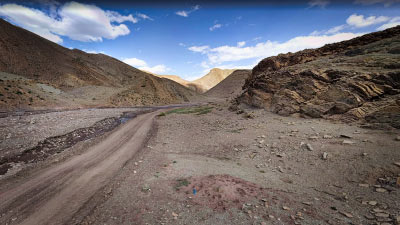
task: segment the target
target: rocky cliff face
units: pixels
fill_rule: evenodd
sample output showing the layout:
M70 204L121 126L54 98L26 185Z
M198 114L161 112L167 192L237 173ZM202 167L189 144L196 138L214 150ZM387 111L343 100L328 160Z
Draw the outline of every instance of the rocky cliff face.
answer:
M253 70L243 87L244 93L236 99L236 104L245 104L264 108L275 113L286 116L294 114L317 118L325 118L346 121L359 121L364 122L371 126L388 126L400 128L400 26L383 31L369 34L348 41L327 45L321 48L313 50L306 50L295 53L282 54L262 60Z

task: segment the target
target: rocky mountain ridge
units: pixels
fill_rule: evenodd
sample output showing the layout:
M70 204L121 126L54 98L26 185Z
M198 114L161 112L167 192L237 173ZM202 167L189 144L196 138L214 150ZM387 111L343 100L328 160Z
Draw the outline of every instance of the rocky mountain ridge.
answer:
M247 105L264 108L280 115L296 115L317 118L324 118L349 122L357 121L363 123L367 126L391 127L400 128L400 26L382 31L368 34L350 40L324 46L318 49L309 49L295 53L282 54L262 60L253 70L243 87L244 91L242 95L236 99L234 105Z

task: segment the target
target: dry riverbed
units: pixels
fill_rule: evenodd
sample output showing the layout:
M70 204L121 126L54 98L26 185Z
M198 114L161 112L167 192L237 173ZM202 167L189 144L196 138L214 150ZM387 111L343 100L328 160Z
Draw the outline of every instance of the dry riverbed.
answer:
M59 153L65 149L70 147L78 142L87 140L112 130L135 113L145 110L147 108L118 108L114 109L88 109L52 112L24 115L12 114L6 117L0 118L0 176L6 174L12 174L20 170L23 165L30 162L36 162L55 154Z

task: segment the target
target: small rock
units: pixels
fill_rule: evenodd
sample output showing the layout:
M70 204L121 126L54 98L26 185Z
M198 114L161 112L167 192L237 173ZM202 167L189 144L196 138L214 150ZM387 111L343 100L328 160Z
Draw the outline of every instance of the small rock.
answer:
M341 211L340 210L340 214L341 214L349 218L353 218L353 215L349 213Z
M400 162L394 162L393 164L399 167L400 167Z
M286 206L281 207L285 210L290 210L290 208Z
M324 152L322 155L322 159L325 160L327 160L328 154L329 153Z
M307 139L314 140L318 139L318 136L311 136Z
M334 137L330 135L324 135L323 138L326 139L332 139Z
M270 220L271 219L272 219L276 218L272 215L269 215Z
M172 213L172 217L173 215L174 219L177 219L179 215L177 213L173 212Z
M376 213L375 216L377 217L388 218L389 216L389 214L385 213L383 213L379 212L381 213Z
M341 134L340 137L343 138L351 139L352 137L348 135L345 135Z
M368 204L372 206L378 205L377 204L377 202L375 201L369 201Z
M396 141L400 141L400 136L397 136L395 139Z
M138 172L135 170L132 172L135 174Z
M383 188L376 188L375 191L379 193L383 193L388 191L387 190Z
M362 153L362 157L363 155L364 157L368 155L368 153Z
M307 150L312 151L314 150L312 146L309 144L307 144L303 142L302 141L300 145L301 147L305 146Z
M310 206L311 205L313 204L310 202L302 202L302 204Z
M369 187L369 184L365 184L361 183L358 185L361 187Z
M372 211L376 213L380 213L384 211L383 210L379 208L374 208Z
M365 214L365 218L369 220L372 220L376 218L372 215L368 215L370 214L366 215Z
M355 144L355 142L347 140L344 140L342 143L342 144L349 145Z

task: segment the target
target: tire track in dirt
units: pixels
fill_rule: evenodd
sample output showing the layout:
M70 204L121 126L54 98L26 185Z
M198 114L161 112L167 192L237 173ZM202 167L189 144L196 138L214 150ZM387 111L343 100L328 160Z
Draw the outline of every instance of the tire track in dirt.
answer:
M152 127L154 117L160 112L156 111L151 113L141 115L131 120L120 127L101 142L89 149L81 155L77 155L62 163L38 171L29 178L15 185L10 189L0 193L0 224L10 223L15 224L63 224L69 220L79 209L83 205L99 190L106 185L111 178L136 154L145 144L146 138Z

